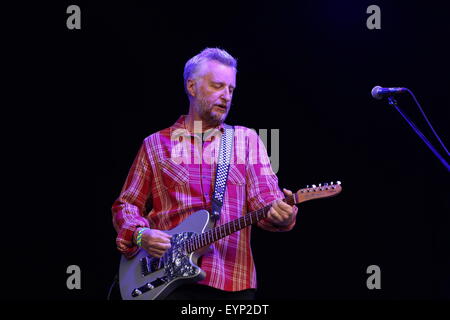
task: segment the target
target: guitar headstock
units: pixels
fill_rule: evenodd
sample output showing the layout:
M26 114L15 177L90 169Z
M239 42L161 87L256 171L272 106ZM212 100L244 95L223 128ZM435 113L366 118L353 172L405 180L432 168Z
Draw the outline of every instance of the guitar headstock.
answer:
M323 198L330 197L334 196L340 193L342 190L341 182L337 181L336 183L333 182L329 183L319 184L318 186L314 185L298 190L293 196L290 200L296 204L310 200Z

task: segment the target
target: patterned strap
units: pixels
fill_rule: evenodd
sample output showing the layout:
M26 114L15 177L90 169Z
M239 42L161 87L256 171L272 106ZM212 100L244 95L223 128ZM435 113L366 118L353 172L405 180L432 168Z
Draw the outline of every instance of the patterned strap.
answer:
M220 217L220 213L222 208L224 195L226 188L226 182L227 182L233 143L234 129L233 127L224 124L224 132L222 135L218 161L217 165L215 181L214 188L214 193L212 199L212 211L211 216L214 220L218 221Z

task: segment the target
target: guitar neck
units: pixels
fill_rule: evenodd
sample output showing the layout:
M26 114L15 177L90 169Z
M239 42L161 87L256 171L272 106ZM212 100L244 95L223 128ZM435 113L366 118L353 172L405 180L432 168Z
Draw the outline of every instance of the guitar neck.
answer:
M268 205L260 209L246 214L246 215L205 232L192 238L186 242L186 252L192 252L201 248L209 245L223 238L249 226L256 223L261 220L267 217L267 214L271 207L271 205ZM296 203L295 198L295 193L291 196L286 197L283 201L288 203L292 205Z

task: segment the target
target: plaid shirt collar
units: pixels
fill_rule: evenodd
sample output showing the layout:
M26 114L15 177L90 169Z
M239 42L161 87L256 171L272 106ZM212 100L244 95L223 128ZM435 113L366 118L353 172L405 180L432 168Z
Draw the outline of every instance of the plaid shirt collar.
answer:
M171 131L171 135L175 138L182 136L189 137L193 136L192 137L201 139L201 135L195 134L189 131L186 122L187 115L181 115L175 123L170 127ZM224 128L223 123L218 126L214 128L211 128L207 130L203 133L203 139L204 141L208 141L210 139L214 140L214 136L217 132L218 129L222 133L224 132Z

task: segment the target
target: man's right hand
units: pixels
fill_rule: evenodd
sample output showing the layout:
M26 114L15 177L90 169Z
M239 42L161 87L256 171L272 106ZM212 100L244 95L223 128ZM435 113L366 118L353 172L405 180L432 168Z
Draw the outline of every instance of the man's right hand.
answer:
M154 257L161 258L165 251L171 247L170 242L171 236L162 231L154 229L146 229L142 234L141 247Z

